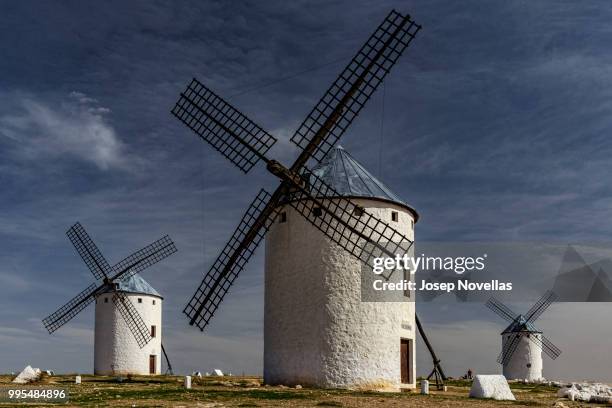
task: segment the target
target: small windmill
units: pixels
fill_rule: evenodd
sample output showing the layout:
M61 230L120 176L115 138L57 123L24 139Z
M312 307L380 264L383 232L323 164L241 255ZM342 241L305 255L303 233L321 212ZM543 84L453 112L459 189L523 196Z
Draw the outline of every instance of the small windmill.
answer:
M396 253L404 253L413 242L383 221L372 215L359 205L345 198L305 166L311 160L320 163L352 123L421 27L408 16L392 10L353 58L298 128L291 140L302 151L291 166L285 166L265 154L278 140L268 133L204 85L194 78L181 95L171 113L245 173L260 161L264 162L268 171L280 179L280 186L272 193L261 190L246 212L231 238L184 309L190 324L204 330L237 276L241 272L277 216L279 205L286 204L290 206L332 241L363 262L369 265L372 258L384 255L394 257ZM433 352L434 372L444 378L438 359ZM419 331L425 339L422 327L418 324Z
M93 283L56 311L47 317L43 319L43 324L50 334L54 332L64 325L77 315L98 297L105 293L112 293L112 303L123 319L134 338L138 348L143 349L152 339L152 333L139 312L129 297L129 293L124 290L121 285L138 277L141 287L144 281L139 277L138 273L176 252L176 247L170 238L166 236L139 250L111 267L100 251L80 223L76 222L66 233L75 248L97 281ZM107 333L102 336L111 337L118 333ZM166 359L169 368L170 362Z
M543 335L533 324L557 298L556 294L549 290L532 307L525 315L515 313L509 308L495 298L490 298L485 305L505 320L511 323L502 333L502 350L497 361L503 365L503 374L508 379L518 379L537 380L543 378L542 371L542 350L552 359L556 359L562 351Z

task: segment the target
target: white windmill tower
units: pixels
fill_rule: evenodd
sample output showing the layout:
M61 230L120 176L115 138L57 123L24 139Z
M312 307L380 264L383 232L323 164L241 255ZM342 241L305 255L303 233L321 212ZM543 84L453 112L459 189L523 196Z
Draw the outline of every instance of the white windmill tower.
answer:
M95 314L94 374L99 375L130 374L147 375L161 374L162 340L162 296L147 282L138 273L118 281L114 288L106 287L96 295ZM141 317L151 338L147 344L141 347L128 324L112 300L113 296L117 291L129 300Z
M277 222L272 225L266 237L264 337L264 382L272 384L304 384L330 388L391 389L415 387L415 362L414 353L416 330L414 301L394 302L361 302L362 263L318 230L289 205L280 206ZM414 224L418 218L418 213L372 175L343 148L336 147L311 171L339 194L404 234L409 240L414 241Z
M501 334L502 338L502 350L508 350L512 347L516 348L510 357L502 361L503 367L503 375L508 379L525 379L531 381L538 380L543 378L543 370L542 349L541 345L542 339L542 332L537 329L532 323L527 321L523 315L519 315ZM512 342L516 342L515 346Z
M503 367L503 375L508 379L522 379L530 381L536 381L543 378L543 368L542 351L554 360L561 354L560 350L537 329L533 323L557 298L553 291L548 291L543 296L525 315L515 313L505 305L493 297L488 300L485 305L511 324L501 333L502 339L502 351L497 360Z
M44 325L51 334L68 322L95 300L95 318L94 373L102 375L123 374L137 374L144 375L161 373L161 355L165 357L169 372L172 369L161 342L162 297L138 273L174 253L176 249L171 239L166 236L141 249L111 267L80 223L76 223L67 232L69 239L98 282L92 284L51 315L42 320Z

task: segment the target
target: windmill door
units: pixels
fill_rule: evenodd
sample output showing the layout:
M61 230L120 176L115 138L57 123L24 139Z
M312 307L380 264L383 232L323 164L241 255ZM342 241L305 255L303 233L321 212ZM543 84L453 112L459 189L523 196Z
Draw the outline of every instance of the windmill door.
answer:
M154 355L150 355L149 358L149 373L151 374L155 374L156 372L156 356Z
M400 360L401 358L401 383L408 384L413 383L412 362L412 340L408 339L401 339Z

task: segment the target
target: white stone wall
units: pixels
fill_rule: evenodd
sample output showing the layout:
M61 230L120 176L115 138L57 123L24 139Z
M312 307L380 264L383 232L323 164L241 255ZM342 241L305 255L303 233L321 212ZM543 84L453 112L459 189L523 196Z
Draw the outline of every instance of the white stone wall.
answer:
M542 350L540 346L525 336L522 336L516 349L509 361L503 367L503 374L508 380L515 379L526 379L530 381L538 380L543 378ZM511 338L512 334L507 333L502 335L502 351L506 343ZM529 336L535 336L541 340L541 334L533 333Z
M154 296L139 294L126 294L147 325L149 331L152 325L156 325L156 336L144 348L140 348L122 316L112 302L113 293L107 293L96 296L95 315L94 366L94 374L100 375L127 374L149 375L149 355L156 355L156 374L160 374L162 354L161 348L162 330L162 299ZM138 303L138 298L142 299L142 303ZM107 298L108 302L103 301Z
M400 385L400 339L412 339L413 382L416 372L414 364L415 312L414 302L382 303L361 303L360 262L328 239L291 207L285 206L283 210L287 213L287 222L281 224L277 220L266 237L264 339L264 381L269 384L310 385L322 387L397 390L401 387L414 388L416 384ZM387 222L410 239L414 237L411 213L401 206L374 200L354 199L372 214ZM391 210L399 211L399 222L391 222Z

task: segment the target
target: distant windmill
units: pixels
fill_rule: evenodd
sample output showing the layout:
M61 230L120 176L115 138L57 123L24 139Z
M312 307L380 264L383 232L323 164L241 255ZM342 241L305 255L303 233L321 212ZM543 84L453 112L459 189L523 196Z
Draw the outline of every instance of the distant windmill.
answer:
M392 10L370 37L302 123L291 140L301 151L294 163L287 167L265 155L278 140L194 78L181 95L171 113L245 173L260 161L264 162L268 171L281 180L279 187L271 194L262 189L250 206L228 243L207 274L184 310L190 324L204 330L237 276L241 272L266 233L278 217L282 223L287 215L280 210L286 205L352 256L371 266L371 258L406 252L406 246L412 246L413 241L374 215L377 210L366 210L363 205L347 198L305 166L310 159L321 163L359 113L421 27L407 16ZM434 369L432 375L443 380L445 376L433 351ZM305 349L299 354L287 358L311 360L333 356L305 355ZM400 341L398 337L396 360L391 368L399 380L399 361ZM418 321L413 309L407 325L414 334L414 320ZM264 372L275 364L266 358L264 362ZM334 386L333 372L328 372L327 384ZM408 225L412 225L418 216L405 209L412 218ZM417 324L420 334L425 338L422 326ZM355 327L356 335L363 336Z
M537 380L543 378L542 350L551 358L556 359L562 352L532 324L557 298L556 294L548 290L539 301L535 303L525 315L516 314L504 304L494 298L488 299L486 306L511 324L502 332L502 350L497 361L503 365L503 374L508 379L518 379Z
M169 237L165 236L127 257L115 265L111 267L80 223L76 223L67 232L68 237L91 272L99 282L92 284L55 312L44 319L43 323L49 333L53 333L73 318L96 299L95 362L94 373L99 374L159 374L162 352L165 357L169 371L172 368L161 343L161 297L138 273L176 252L176 247ZM154 322L152 327L146 324L143 315ZM109 292L113 307L107 306ZM155 341L146 347L154 338Z

